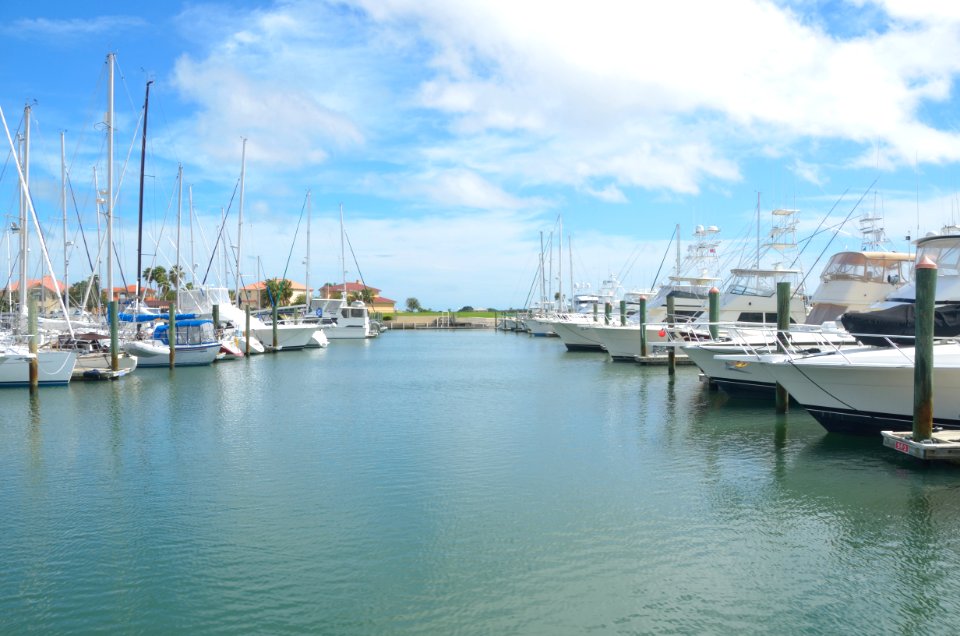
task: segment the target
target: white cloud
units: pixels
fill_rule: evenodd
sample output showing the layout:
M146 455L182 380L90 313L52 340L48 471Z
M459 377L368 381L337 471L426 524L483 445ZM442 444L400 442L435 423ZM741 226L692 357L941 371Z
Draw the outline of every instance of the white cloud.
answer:
M42 18L20 19L7 26L0 28L0 32L5 35L19 38L36 37L47 37L55 39L69 39L109 33L113 31L144 27L148 24L143 18L132 16L99 16L91 19L56 19Z
M925 22L892 23L886 31L843 40L806 24L791 12L765 1L645 3L599 2L589 5L514 1L446 2L357 0L376 20L405 27L417 22L425 39L436 47L436 75L421 84L422 105L450 114L454 131L463 134L522 133L543 143L545 157L562 145L586 155L586 163L624 185L696 192L703 177L737 178L738 170L721 149L729 135L758 144L808 137L838 138L869 144L882 139L897 165L911 162L917 153L922 161L942 162L960 159L960 136L919 120L918 105L947 98L953 76L960 70L960 45L954 11L937 12L935 3L913 10L898 2L885 5L894 16ZM599 142L607 151L605 162L590 160L590 146ZM679 144L697 148L697 153L660 153Z

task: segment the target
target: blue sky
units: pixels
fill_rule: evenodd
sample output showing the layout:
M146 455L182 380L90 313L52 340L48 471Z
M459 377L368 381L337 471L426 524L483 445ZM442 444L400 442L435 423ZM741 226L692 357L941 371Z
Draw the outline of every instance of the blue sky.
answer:
M759 193L763 225L776 206L800 209L800 238L806 237L833 208L828 225L840 222L874 183L856 211L882 215L895 249L907 249L905 238L957 221L960 142L954 85L960 68L960 8L941 2L608 2L582 3L418 0L279 1L275 2L7 2L0 4L0 105L15 135L25 103L32 103L31 188L49 243L61 246L60 131L66 131L67 162L76 205L70 202L68 240L96 237L93 167L104 177L105 55L117 53L115 163L124 174L116 211L117 250L126 280L135 276L139 141L136 136L146 79L152 79L145 202L146 261L169 267L174 261L177 163L194 195L193 259L199 280L206 270L220 218L240 174L241 138L248 139L241 271L247 281L282 275L304 282L305 217L295 237L308 188L312 195L310 286L342 279L337 207L341 204L356 262L348 253L346 269L400 302L414 295L425 307L520 306L525 301L539 261L540 233L556 232L558 217L572 242L574 280L594 284L614 272L630 287L650 287L676 223L687 240L697 224L720 226L726 252L747 253ZM819 252L859 247L855 217L833 241L824 233L804 252L804 266L816 272ZM16 181L6 145L0 195L3 215L16 214ZM87 258L76 246L70 254L71 283L88 272ZM189 229L184 212L180 261L189 269ZM237 204L234 200L226 227L236 237ZM51 254L58 273L62 271L62 247ZM564 285L571 256L564 248Z

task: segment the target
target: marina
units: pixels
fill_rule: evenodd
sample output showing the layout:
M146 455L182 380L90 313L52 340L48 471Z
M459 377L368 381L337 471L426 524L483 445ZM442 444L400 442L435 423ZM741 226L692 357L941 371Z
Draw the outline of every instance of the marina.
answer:
M679 367L672 379L663 368L610 362L604 353L569 353L558 341L487 330L389 332L377 338L199 367L139 370L115 382L1 392L0 441L0 539L5 565L0 576L0 630L5 633L109 631L200 634L242 631L281 633L687 633L856 632L939 632L942 615L955 611L960 583L950 574L960 559L960 519L955 468L925 464L882 447L878 438L830 434L800 408L776 415L771 403L732 399L700 382L695 367Z
M960 542L960 208L953 171L960 163L956 124L960 14L936 3L698 3L694 21L686 4L611 2L597 4L245 0L228 4L84 2L5 3L0 246L0 555L0 633L432 635L958 633Z

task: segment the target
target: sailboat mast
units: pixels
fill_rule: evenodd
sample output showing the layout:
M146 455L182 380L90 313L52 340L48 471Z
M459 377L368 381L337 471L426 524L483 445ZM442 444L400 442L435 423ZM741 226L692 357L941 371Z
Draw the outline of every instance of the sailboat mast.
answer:
M182 177L183 173L182 164L178 164L178 197L176 243L174 274L174 279L175 289L178 295L180 288L181 269L180 264L180 236L182 221ZM177 298L179 304L179 296Z
M137 285L136 289L137 299L137 305L134 307L138 308L141 301L142 279L142 241L143 219L144 177L145 158L147 138L147 120L149 100L149 92L152 79L146 83L143 124L142 133L141 156L138 211L138 232L137 255Z
M223 276L221 284L225 287L227 286L228 274L228 251L224 242L226 237L221 236L219 247L222 253L223 266L222 273ZM221 227L225 227L225 208L221 205ZM235 302L239 304L239 299L235 298Z
M305 314L310 311L310 305L311 293L309 284L310 266L310 249L311 237L310 233L311 225L311 192L308 188L307 195L307 217L306 240L305 276Z
M65 289L64 298L65 307L69 310L68 256L67 221L66 171L65 152L65 133L61 130L61 199L63 230L63 240L64 276L63 280Z
M564 312L563 293L562 266L563 257L562 250L562 216L559 220L558 245L558 279L559 303L560 311Z
M344 238L343 209L342 203L340 203L340 218L341 240L341 259L343 271L343 288L342 297L344 301L348 301L347 288L347 272L345 259Z
M546 297L545 276L544 247L543 232L542 230L540 233L540 245L541 249L540 254L540 288L541 310L545 310Z
M27 314L27 299L28 295L27 284L27 257L29 245L29 234L27 212L27 202L29 195L29 176L30 124L31 107L27 105L24 110L24 133L21 150L21 162L23 174L23 180L20 192L20 285L19 293L20 315L25 318Z
M236 269L235 292L235 300L238 307L240 306L241 276L240 264L241 262L241 245L243 216L245 169L245 151L247 139L242 137L241 171L240 176L239 211L238 214L238 230L236 252Z
M194 255L193 215L192 192L192 184L188 189L188 212L190 232L190 267L191 273L190 282L195 285L195 275L196 263Z
M54 271L43 236L37 215L30 198L25 172L19 160L15 161L21 190L26 193L25 200L28 212L36 230L43 264L50 273ZM17 152L10 134L2 109L0 109L0 123L4 129L5 135L9 145L11 154L18 160ZM66 321L67 329L73 338L73 330L60 293L59 284L55 281L58 303ZM26 266L26 251L21 256L21 265Z
M114 167L113 163L114 155L114 74L115 56L112 52L107 55L108 71L108 107L106 127L107 131L107 235L106 239L107 245L107 288L108 292L107 301L112 303L113 297L113 253L112 230L114 204L113 187Z

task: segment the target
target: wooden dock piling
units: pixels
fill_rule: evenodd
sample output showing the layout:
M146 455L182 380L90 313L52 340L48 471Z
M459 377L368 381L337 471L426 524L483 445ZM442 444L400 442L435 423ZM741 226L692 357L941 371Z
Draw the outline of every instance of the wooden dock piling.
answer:
M278 328L278 308L276 302L273 304L272 315L272 352L276 353L279 349Z
M250 322L251 314L249 305L246 305L245 308L245 350L244 354L246 359L249 360L250 352Z
M913 441L918 441L931 439L933 426L933 355L934 313L937 277L937 265L925 257L915 268L916 291L915 347L914 364Z
M39 388L38 339L39 341L38 330L37 300L35 296L30 295L28 301L28 319L27 323L28 335L28 349L31 357L28 363L28 375L29 387L32 392Z
M669 294L667 296L667 322L668 328L673 328L675 321L675 300L673 296ZM676 374L676 358L675 347L668 347L668 375L673 376Z
M713 341L719 339L719 332L717 323L719 322L719 300L720 292L717 287L712 287L708 293L708 316L710 325L709 330L710 336Z
M108 304L108 317L110 332L110 342L111 370L115 372L119 370L119 349L118 326L118 322L117 301L110 301Z
M168 349L169 347L169 367L171 370L175 368L176 345L177 338L176 323L176 303L171 301L169 308Z
M647 345L645 328L646 326L646 306L647 300L645 296L640 296L638 312L639 316L640 333L641 343L641 357L647 357Z
M789 281L782 281L777 283L777 350L781 353L785 352L786 333L789 329L790 311L790 304L791 286ZM776 413L787 413L789 402L789 395L786 389L777 382L775 390L776 400Z

